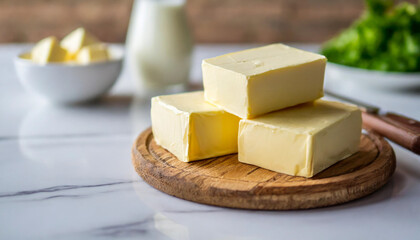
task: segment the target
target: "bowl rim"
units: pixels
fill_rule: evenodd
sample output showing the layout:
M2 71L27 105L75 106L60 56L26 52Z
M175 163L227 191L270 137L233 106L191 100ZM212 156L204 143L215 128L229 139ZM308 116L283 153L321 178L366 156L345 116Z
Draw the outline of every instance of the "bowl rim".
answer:
M115 52L114 53L111 59L104 61L100 61L87 64L81 64L74 62L55 62L51 63L41 64L34 62L30 59L26 59L21 57L25 54L27 54L31 52L27 50L26 50L17 54L14 58L15 62L18 62L34 66L46 67L50 66L58 67L56 66L63 67L76 68L93 66L94 65L102 65L112 63L116 63L121 62L124 58L125 53L123 52L125 51L124 46L120 46L108 44L109 45L107 45L111 52Z
M420 71L416 72L398 72L384 71L367 69L350 66L332 62L330 61L329 60L327 65L328 65L350 71L358 71L359 73L370 74L382 75L405 76L420 76Z

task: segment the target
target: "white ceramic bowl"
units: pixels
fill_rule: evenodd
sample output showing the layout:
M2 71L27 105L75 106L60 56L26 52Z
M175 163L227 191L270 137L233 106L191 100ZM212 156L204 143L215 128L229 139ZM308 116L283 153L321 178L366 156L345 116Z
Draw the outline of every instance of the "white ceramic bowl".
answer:
M108 91L116 81L121 71L124 52L122 47L114 46L109 46L110 60L106 61L83 65L67 63L50 63L43 65L35 63L28 59L22 58L26 53L21 54L15 58L15 67L20 81L24 88L31 92L48 100L53 103L62 104L69 104L80 103L96 99Z
M405 90L416 89L420 88L420 72L411 73L397 72L386 72L373 70L369 70L337 64L328 62L326 70L326 79L329 81L333 81L339 83L348 84L348 83L364 87L371 88L387 90Z

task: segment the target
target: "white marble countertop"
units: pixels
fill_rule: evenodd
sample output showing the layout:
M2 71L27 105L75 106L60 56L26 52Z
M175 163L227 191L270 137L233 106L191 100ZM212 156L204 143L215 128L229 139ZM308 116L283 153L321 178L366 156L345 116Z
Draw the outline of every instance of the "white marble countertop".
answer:
M136 136L149 125L149 101L132 98L132 86L127 73L123 74L109 97L93 104L68 107L55 107L38 100L25 92L18 82L13 65L13 57L28 45L0 45L0 239L210 239L415 239L420 237L420 157L393 144L397 157L397 169L391 181L383 188L370 196L342 205L319 209L300 211L253 211L229 209L203 205L171 197L148 186L135 172L131 164L130 149ZM420 120L420 92L397 93L333 86L327 82L327 88L334 88L337 92L376 104L383 108L401 113ZM248 47L251 45L201 45L196 48L191 76L194 81L200 81L200 62L202 58ZM304 48L315 50L314 45L299 45Z

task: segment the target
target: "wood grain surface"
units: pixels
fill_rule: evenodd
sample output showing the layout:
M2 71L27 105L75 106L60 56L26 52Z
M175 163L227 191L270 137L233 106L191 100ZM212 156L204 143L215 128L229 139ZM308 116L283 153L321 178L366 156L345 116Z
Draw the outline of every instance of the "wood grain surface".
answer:
M150 127L140 135L135 142L132 149L132 161L136 171L150 185L163 192L184 199L200 203L234 208L275 210L305 209L329 206L347 202L368 195L381 187L389 180L393 173L396 165L394 152L390 145L382 138L376 134L370 133L361 137L360 151L348 158L341 161L311 178L296 177L274 172L254 166L238 162L236 154L228 155L189 163L181 162L173 155L155 143Z

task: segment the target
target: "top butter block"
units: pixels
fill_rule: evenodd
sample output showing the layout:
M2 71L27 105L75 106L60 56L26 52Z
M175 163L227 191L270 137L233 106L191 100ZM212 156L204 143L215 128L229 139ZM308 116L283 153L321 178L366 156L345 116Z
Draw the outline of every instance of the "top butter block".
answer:
M242 118L253 118L266 113L278 110L299 104L315 100L323 96L323 85L326 60L324 56L294 48L281 44L273 44L267 46L236 52L216 57L203 60L202 65L204 90L206 100L220 107L225 110Z

